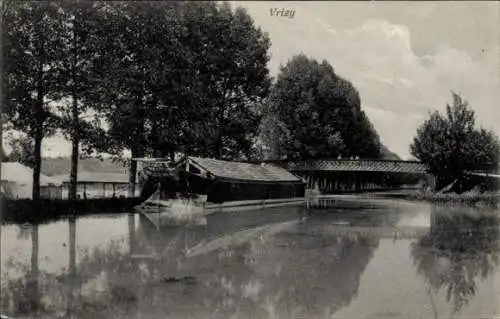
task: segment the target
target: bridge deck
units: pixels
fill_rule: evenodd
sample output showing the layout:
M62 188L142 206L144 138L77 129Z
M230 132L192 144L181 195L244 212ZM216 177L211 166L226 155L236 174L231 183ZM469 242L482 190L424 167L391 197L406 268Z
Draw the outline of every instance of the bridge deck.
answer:
M423 174L427 173L427 168L425 164L419 162L401 161L364 160L313 160L311 161L298 161L286 163L286 168L293 172L310 171L329 171L372 172L385 172L402 173Z

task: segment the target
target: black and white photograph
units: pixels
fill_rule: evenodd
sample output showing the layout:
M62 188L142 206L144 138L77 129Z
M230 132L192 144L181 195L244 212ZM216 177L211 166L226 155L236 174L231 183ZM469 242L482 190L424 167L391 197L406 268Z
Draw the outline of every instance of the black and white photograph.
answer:
M0 319L500 319L500 1L186 1L0 0L0 119Z

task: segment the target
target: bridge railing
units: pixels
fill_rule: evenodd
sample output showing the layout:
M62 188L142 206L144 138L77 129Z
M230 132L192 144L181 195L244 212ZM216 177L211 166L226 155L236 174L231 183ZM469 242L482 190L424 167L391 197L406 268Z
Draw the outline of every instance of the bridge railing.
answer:
M422 174L427 173L428 169L424 164L418 162L390 161L353 160L316 160L314 161L305 161L289 162L285 164L286 168L292 171L353 171L376 172L417 173L421 173Z
M377 172L383 172L420 173L427 173L428 170L426 165L420 162L416 161L386 160L374 159L311 159L307 160L276 160L254 161L249 161L252 163L265 163L274 164L285 168L291 171L354 171Z

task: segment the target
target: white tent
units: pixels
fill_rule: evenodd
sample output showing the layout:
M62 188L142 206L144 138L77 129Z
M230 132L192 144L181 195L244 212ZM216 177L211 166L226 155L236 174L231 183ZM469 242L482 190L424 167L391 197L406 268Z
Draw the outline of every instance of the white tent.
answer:
M1 172L2 173L1 180L1 191L7 198L22 199L32 199L33 175L33 169L17 162L7 162L1 163L2 167ZM61 198L61 182L40 173L40 196L43 198Z

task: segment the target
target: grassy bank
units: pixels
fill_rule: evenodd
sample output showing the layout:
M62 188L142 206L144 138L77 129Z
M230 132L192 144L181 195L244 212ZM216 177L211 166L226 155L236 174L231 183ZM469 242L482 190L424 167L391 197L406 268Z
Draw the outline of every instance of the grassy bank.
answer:
M67 216L79 216L98 213L120 213L132 209L135 205L139 204L140 200L136 198L97 198L99 199L76 200L72 201L68 200L57 200L43 199L36 201L26 199L20 200L4 199L2 202L2 216L3 222L24 223L37 223L60 218Z
M461 194L451 193L441 193L421 191L410 191L412 192L398 193L393 195L389 194L385 194L384 196L401 198L402 199L414 200L430 202L435 203L457 203L469 205L494 205L498 203L500 198L500 192L466 192Z

